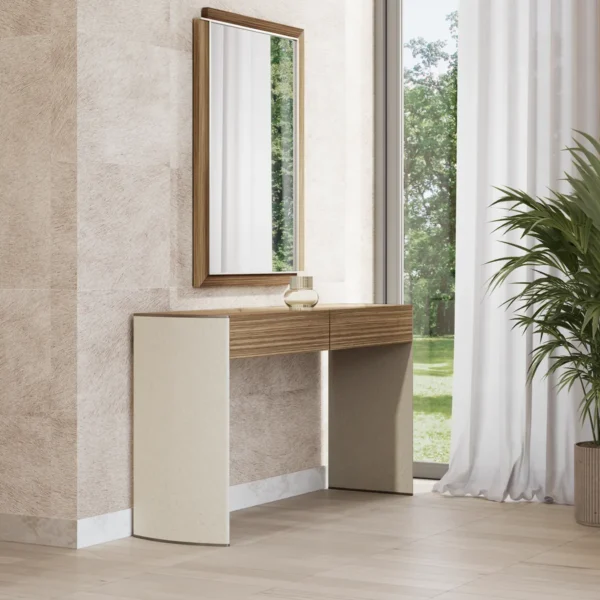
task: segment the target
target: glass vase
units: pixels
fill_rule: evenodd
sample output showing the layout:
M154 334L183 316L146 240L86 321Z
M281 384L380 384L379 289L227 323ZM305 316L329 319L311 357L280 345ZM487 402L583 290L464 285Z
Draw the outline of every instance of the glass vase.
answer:
M289 287L284 294L284 301L291 310L310 310L318 303L319 299L318 293L313 288L313 276L291 276Z

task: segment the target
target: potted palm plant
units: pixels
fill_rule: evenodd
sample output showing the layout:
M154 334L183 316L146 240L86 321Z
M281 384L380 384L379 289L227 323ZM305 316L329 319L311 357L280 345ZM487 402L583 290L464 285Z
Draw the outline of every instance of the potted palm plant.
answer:
M581 133L585 141L575 141L574 146L567 149L573 159L574 173L565 175L572 191L568 193L551 192L549 197L539 198L511 188L500 188L503 196L493 204L507 208L507 214L498 220L498 230L506 234L513 232L521 233L521 243L503 242L511 247L511 255L492 261L500 266L490 281L491 290L506 283L509 276L524 267L531 267L535 273L533 279L516 285L517 292L505 303L514 310L516 326L533 332L540 341L532 353L528 373L530 380L541 368L546 375L555 374L558 388L580 387L582 397L580 407L581 420L591 426L592 440L577 444L575 448L575 510L577 523L600 527L600 143L591 136Z

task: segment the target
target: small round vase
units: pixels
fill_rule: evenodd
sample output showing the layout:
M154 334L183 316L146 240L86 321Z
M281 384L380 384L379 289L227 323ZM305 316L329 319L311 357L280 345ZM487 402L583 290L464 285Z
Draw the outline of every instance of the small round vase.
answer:
M291 310L311 310L318 302L319 298L318 294L313 288L313 276L291 276L289 287L284 294L284 301Z

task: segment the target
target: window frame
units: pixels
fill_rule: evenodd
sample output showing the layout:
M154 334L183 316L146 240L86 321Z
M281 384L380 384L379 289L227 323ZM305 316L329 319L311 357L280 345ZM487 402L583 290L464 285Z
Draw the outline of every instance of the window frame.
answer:
M404 164L403 159L404 113L403 99L404 87L402 18L403 14L403 0L375 0L375 299L376 303L399 304L404 303ZM448 465L443 463L413 461L413 478L441 479L448 469Z

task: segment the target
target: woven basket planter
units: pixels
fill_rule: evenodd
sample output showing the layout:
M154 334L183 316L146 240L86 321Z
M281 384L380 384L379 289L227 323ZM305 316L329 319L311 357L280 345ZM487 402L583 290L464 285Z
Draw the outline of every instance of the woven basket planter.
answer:
M575 449L575 511L576 521L580 524L588 526L600 527L600 446L595 446L588 442L576 444Z

